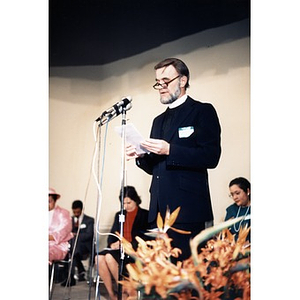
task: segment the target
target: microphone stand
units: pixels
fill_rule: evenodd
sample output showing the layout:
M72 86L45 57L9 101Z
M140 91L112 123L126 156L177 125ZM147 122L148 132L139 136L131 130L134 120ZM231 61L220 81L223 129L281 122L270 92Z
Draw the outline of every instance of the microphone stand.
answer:
M122 112L122 116L121 137L122 141L121 154L121 166L122 170L121 185L121 196L120 213L119 217L120 229L120 237L123 238L124 230L125 215L124 212L124 191L126 174L125 163L125 147L126 141L125 137L126 123L126 107L123 107ZM118 279L120 282L122 279L122 275L123 271L125 254L122 242L120 242L120 259ZM96 120L96 121L100 121L100 126L101 126L110 121L110 120L116 116L111 114L107 116L103 113L101 117ZM122 300L122 286L119 282L118 285L118 300Z
M125 217L124 210L124 191L126 174L125 161L125 146L126 142L125 138L126 122L126 109L122 109L122 126L121 137L122 141L121 162L122 173L121 182L121 199L119 220L120 226L120 234L121 238L123 238L124 228ZM120 246L120 258L119 271L118 278L120 282L122 280L122 276L124 264L124 261L125 255L123 246L121 241ZM119 282L118 285L118 300L122 300L122 286Z
M109 112L105 111L95 122L101 121L99 127L110 121L115 117L122 113L121 140L122 138L121 162L122 173L121 180L121 207L119 216L120 232L120 237L123 238L125 217L124 210L124 191L126 174L125 163L125 149L126 141L125 137L126 123L126 111L131 108L131 97L124 99L122 105L118 105L118 104L114 106L114 112ZM118 281L121 281L123 272L125 254L122 242L120 242L120 261L119 268ZM118 300L122 300L122 285L118 282Z

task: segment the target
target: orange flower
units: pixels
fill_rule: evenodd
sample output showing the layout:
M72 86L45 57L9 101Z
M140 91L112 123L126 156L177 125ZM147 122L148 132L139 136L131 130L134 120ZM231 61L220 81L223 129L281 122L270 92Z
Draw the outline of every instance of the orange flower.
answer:
M188 234L192 233L190 231L186 231L174 228L172 226L175 222L180 211L180 207L179 207L174 211L171 214L169 208L167 207L165 218L165 219L164 223L160 213L161 212L158 212L157 221L157 228L148 231L152 232L151 233L147 235L157 236L161 234L162 233L166 233L169 229L173 229L172 230L182 234Z

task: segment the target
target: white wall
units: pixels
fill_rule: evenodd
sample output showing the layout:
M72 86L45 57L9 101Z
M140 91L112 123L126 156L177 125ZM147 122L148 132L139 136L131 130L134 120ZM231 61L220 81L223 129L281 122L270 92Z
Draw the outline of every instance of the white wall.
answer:
M71 202L76 199L84 200L89 180L92 157L94 148L93 127L94 120L106 109L118 101L124 96L131 95L133 99L133 107L127 114L128 122L133 122L143 136L148 137L153 118L167 108L160 103L157 91L152 88L155 76L153 68L157 62L167 57L177 57L183 60L189 68L191 75L189 95L198 100L212 103L217 111L222 129L222 153L220 162L216 169L209 171L211 192L215 219L215 223L219 223L224 217L226 207L232 202L228 197L228 182L235 177L243 176L250 179L250 43L248 21L243 21L202 32L169 43L135 56L102 66L66 67L50 68L49 131L49 185L55 188L62 196L58 204L71 210ZM104 231L110 228L114 214L119 208L118 196L120 187L121 155L121 139L114 131L114 127L121 125L121 116L109 122L105 165L103 181L103 201L100 228ZM135 186L142 199L142 207L148 208L150 176L135 166L134 162L130 160L127 164L127 184ZM93 177L91 179L86 199L86 213L95 217L97 202L97 190ZM105 130L104 125L101 129L103 137Z

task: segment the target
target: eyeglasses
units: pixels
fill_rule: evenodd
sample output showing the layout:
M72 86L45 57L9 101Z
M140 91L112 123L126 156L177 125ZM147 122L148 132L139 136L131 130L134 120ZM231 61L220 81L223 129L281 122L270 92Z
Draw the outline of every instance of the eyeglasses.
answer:
M165 80L162 84L158 82L157 83L153 85L153 88L157 90L161 89L165 87L167 88L170 83L181 76L182 75L179 75L174 78L166 82Z
M231 199L232 198L235 196L239 196L241 192L242 191L236 191L238 192L234 192L228 195Z

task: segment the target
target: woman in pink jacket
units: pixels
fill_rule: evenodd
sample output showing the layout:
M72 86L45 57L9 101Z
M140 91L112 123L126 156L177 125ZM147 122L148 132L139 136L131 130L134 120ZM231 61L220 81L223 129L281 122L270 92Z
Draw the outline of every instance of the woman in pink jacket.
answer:
M68 252L69 246L68 242L73 236L71 232L72 226L71 219L69 211L60 207L56 205L56 201L60 198L60 195L56 193L55 189L49 187L49 261L50 265L54 260L59 260L64 259Z

